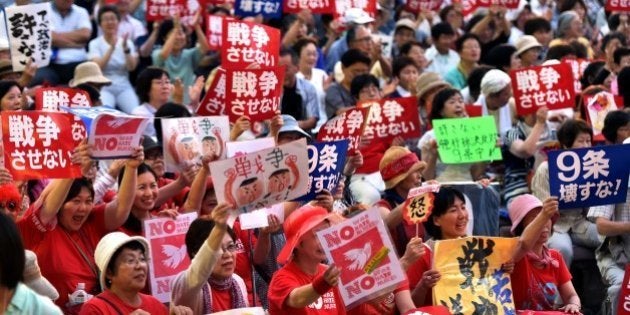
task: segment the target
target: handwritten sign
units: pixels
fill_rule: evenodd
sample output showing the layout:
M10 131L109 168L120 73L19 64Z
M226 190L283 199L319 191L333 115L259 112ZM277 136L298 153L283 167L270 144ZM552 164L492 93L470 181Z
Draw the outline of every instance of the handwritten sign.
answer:
M497 145L497 133L495 125L494 118L490 116L470 118L438 119L433 121L440 159L447 164L467 163L483 161L502 160L500 149Z
M243 212L248 212L302 196L307 192L307 175L304 171L308 169L308 157L305 139L249 154L237 156L225 160L212 162L210 167L213 177L216 195L219 203L225 202L236 205Z
M298 13L303 10L309 10L315 14L333 14L335 11L335 0L287 0L283 2L283 13Z
M255 152L274 147L275 143L274 139L270 137L265 137L252 140L229 142L226 143L227 158L237 156Z
M607 0L606 3L606 10L609 11L619 11L626 12L630 11L630 0Z
M79 89L63 87L49 87L45 88L38 88L35 93L35 110L57 112L61 111L61 107L78 108L91 108L92 103L88 93L86 91Z
M185 242L186 233L190 225L197 217L197 213L194 212L178 215L176 219L166 218L149 219L143 221L144 233L145 237L149 243L151 256L149 272L149 277L151 285L151 292L153 296L163 303L170 303L171 288L171 284L177 274L187 269L190 265L190 260L187 253Z
M603 91L593 96L585 97L585 101L586 117L593 130L593 140L598 141L604 141L605 139L602 133L602 130L604 126L604 121L609 112L614 111L623 106L623 99L608 92Z
M386 140L390 140L396 137L400 137L407 139L419 138L421 134L417 102L416 97L406 97L408 98L383 99L378 102L365 102L357 104L357 107L369 107L370 110L365 128L362 136L367 139Z
M551 195L559 196L559 209L569 209L600 205L622 203L626 202L626 194L628 187L628 177L629 171L627 159L630 153L630 145L603 146L581 149L552 151L548 153L549 157L549 169L550 191Z
M278 18L282 16L282 11L281 0L236 0L234 8L235 12L235 15L243 17L254 16L262 15L265 18Z
M427 185L411 189L403 206L403 217L408 224L418 224L427 221L433 209L434 193L439 191L440 185Z
M223 23L221 59L221 65L226 68L235 67L239 69L243 69L255 62L262 67L272 67L278 65L280 45L280 30L265 25L241 21L224 19Z
M241 69L243 70L229 69L226 70L226 102L227 110L230 122L235 122L240 116L248 116L252 122L265 120L273 118L280 109L280 100L282 96L282 85L284 81L285 67L279 67L259 69Z
M192 164L200 164L202 156L208 155L209 156L216 155L220 158L225 158L225 142L229 137L229 123L226 116L212 116L208 117L195 117L164 119L162 121L162 129L164 145L164 157L167 169L170 171L180 171Z
M452 314L474 314L488 313L505 315L510 314L515 314L515 310L510 279L510 275L501 269L501 265L511 259L518 242L517 238L479 237L468 237L450 240L444 240L436 242L434 256L434 267L442 276L433 289L434 297L434 305L442 305L448 307Z
M520 116L535 113L539 107L547 106L549 109L572 108L575 104L575 90L573 72L570 65L566 63L531 67L510 71L511 83L516 103L517 112Z
M200 116L219 116L225 114L226 86L226 71L221 67L219 67L207 92L202 100L200 105L197 110L197 114Z
M329 262L333 263L341 269L338 285L341 296L347 309L351 308L371 299L390 292L406 279L395 252L386 228L379 214L378 209L374 208L318 232L317 236Z
M17 112L1 111L2 137L5 166L16 180L40 179L45 178L77 178L82 176L80 166L72 164L71 158L74 149L85 136L85 129L72 127L76 124L82 124L74 120L74 115L66 113L56 113L37 111L23 111Z
M347 139L350 141L348 149L350 151L358 150L360 140L364 130L365 123L369 114L370 109L366 107L367 108L353 108L348 110L326 122L321 128L317 136L317 140L321 142L326 142Z
M337 186L341 178L345 163L349 142L348 140L338 140L338 141L314 143L308 146L309 167L308 194L298 199L302 201L310 201L315 199L316 195L325 190L332 193Z
M47 66L50 62L52 51L52 37L50 17L50 4L46 3L40 3L15 6L11 6L4 9L5 11L8 38L10 46L13 71L20 71L24 70L29 60L39 68Z
M407 0L406 3L406 8L410 11L416 13L418 13L424 11L438 11L441 7L443 0Z

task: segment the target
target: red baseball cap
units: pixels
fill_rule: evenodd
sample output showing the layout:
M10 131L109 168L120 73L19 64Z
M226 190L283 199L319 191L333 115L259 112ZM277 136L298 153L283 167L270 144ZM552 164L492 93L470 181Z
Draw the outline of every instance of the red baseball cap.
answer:
M281 264L286 264L291 256L292 252L299 242L302 236L314 228L321 223L330 218L333 214L329 213L325 208L307 205L298 209L285 219L283 226L286 239L286 243L277 257L277 262Z

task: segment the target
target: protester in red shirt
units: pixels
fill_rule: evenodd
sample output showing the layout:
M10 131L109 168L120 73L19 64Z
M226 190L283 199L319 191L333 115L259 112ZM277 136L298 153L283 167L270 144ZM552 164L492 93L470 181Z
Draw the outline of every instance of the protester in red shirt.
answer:
M148 242L142 237L130 237L120 232L113 232L104 236L98 244L95 251L94 256L100 272L100 284L104 291L87 302L81 309L80 314L142 314L146 312L154 315L169 314L167 307L154 297L140 293L145 286L148 275ZM192 314L192 310L186 307L175 306L171 308L171 314Z
M122 176L118 198L109 203L94 207L93 202L94 193L91 183L85 179L57 179L52 181L36 202L29 209L25 215L18 223L26 248L35 252L41 262L41 272L55 287L59 292L60 298L54 302L67 314L78 314L82 301L69 301L68 295L75 291L82 282L85 286L85 291L93 295L98 294L101 290L98 284L98 272L94 259L94 249L101 238L106 234L119 228L125 221L129 214L133 201L133 189L136 185L137 177L136 170L143 160L142 148L138 147L126 163L126 167L131 170ZM89 148L84 142L75 151L72 161L82 161L83 172L92 165L89 156Z
M516 264L511 279L516 310L542 310L546 311L557 310L573 314L580 314L581 302L571 281L572 277L561 254L557 250L547 248L546 244L552 232L553 223L559 217L557 197L547 198L543 204L536 196L525 194L515 197L508 207L510 218L512 222L511 232L520 237L519 246L513 259ZM556 305L559 297L565 306Z
M268 295L269 303L269 311L270 315L291 314L315 314L346 315L346 309L336 286L340 275L340 270L333 265L327 266L320 262L325 260L326 256L314 232L330 226L329 220L336 214L329 214L327 210L321 207L303 206L293 213L284 221L284 229L287 241L277 258L278 262L285 265L275 273L271 281Z

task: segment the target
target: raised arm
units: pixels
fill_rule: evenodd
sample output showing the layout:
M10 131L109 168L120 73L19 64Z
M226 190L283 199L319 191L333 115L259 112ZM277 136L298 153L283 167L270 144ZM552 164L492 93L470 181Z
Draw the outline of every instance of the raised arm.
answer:
M516 263L521 260L527 253L529 251L533 249L545 225L554 215L558 213L558 202L557 197L549 197L544 201L542 210L524 230L519 240L518 246L512 260Z
M319 297L320 297L333 287L336 286L340 275L340 270L332 264L323 274L314 279L313 283L301 286L292 290L286 300L287 306L294 308L304 308L312 303L317 301Z
M536 122L534 126L531 131L530 135L524 141L519 139L515 139L511 144L509 149L511 153L520 158L524 159L532 157L536 153L537 147L537 143L543 133L545 128L548 110L546 107L542 107L537 110L536 115Z
M105 212L105 225L108 230L114 230L120 227L127 219L131 210L135 197L137 182L137 168L144 162L144 155L142 146L140 146L135 148L131 158L126 161L125 166L125 171L118 192L117 198L106 205Z
M210 175L209 163L216 159L217 157L204 156L202 159L202 166L197 174L194 179L189 190L187 199L182 208L183 212L200 211L206 189L207 179Z

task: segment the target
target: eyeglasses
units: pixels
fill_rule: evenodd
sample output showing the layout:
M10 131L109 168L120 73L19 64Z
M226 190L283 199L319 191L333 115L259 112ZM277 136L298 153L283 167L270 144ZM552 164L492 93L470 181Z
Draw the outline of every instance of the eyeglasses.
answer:
M18 203L13 201L7 201L9 202L0 203L0 209L6 209L10 212L16 212L18 209Z
M134 267L138 265L146 264L148 263L148 259L146 257L142 256L140 257L130 257L122 261L125 265Z
M172 83L168 80L153 80L150 82L160 85L169 85Z
M239 245L233 242L222 246L223 253L229 252L230 253L234 253L238 251L239 251L240 247Z

